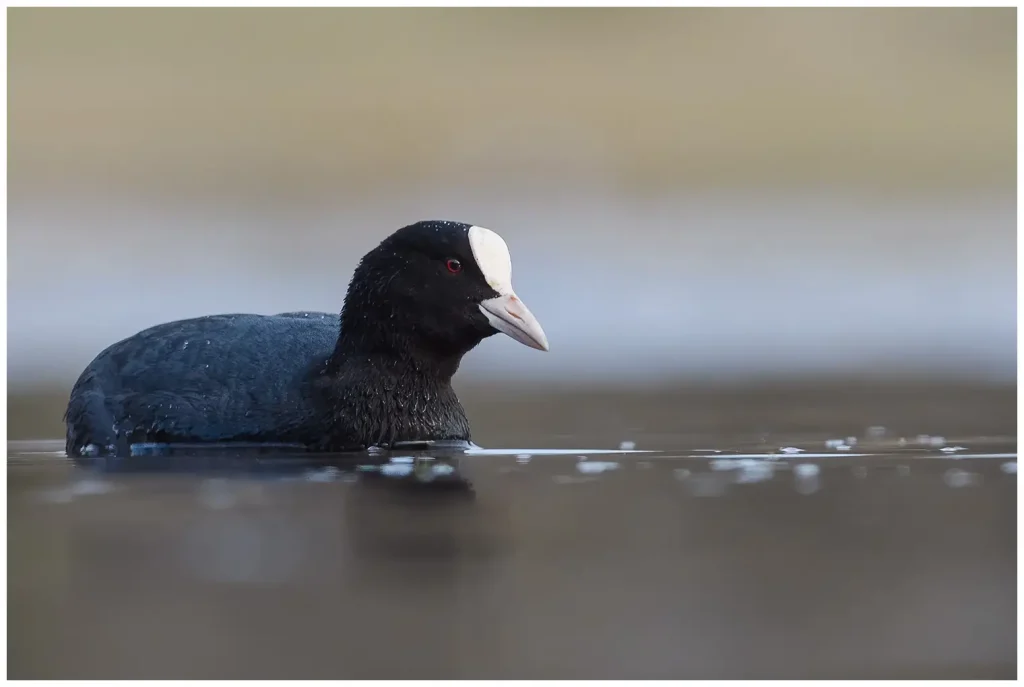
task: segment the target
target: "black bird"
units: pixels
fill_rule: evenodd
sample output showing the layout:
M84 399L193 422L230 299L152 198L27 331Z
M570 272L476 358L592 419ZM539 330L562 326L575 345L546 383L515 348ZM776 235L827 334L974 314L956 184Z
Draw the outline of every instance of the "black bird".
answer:
M343 451L420 440L471 440L469 421L450 384L463 356L485 338L500 331L530 347L548 351L548 343L541 326L511 288L511 260L504 239L487 228L449 221L422 221L397 230L362 258L349 284L341 314L299 312L270 316L247 314L215 315L157 325L106 348L85 368L73 388L65 416L67 454L74 459L99 456L130 456L134 444L298 444L308 451Z

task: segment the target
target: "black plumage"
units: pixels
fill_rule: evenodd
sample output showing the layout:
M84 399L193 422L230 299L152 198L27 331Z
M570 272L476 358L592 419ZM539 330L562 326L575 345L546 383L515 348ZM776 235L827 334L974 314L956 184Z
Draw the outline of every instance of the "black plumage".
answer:
M340 317L329 313L294 312L271 316L244 314L216 315L156 325L107 348L88 365L73 387L66 414L68 456L129 455L133 444L287 443L318 451L354 450L412 440L471 440L469 421L450 383L464 355L483 339L497 332L479 305L500 295L483 272L471 242L469 224L427 220L400 229L362 258L351 280Z

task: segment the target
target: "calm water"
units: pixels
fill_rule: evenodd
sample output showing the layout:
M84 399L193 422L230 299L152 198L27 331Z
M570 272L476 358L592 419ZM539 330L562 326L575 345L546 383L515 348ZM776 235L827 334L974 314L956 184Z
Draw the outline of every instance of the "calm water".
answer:
M74 467L61 455L59 442L13 442L8 448L10 678L583 678L1014 677L1016 673L1016 440L992 435L896 436L884 427L869 427L855 436L696 434L636 433L601 452L571 448L570 437L559 436L563 450L407 451L281 467L270 456L240 455L229 473L222 463L191 463L191 473L102 473Z

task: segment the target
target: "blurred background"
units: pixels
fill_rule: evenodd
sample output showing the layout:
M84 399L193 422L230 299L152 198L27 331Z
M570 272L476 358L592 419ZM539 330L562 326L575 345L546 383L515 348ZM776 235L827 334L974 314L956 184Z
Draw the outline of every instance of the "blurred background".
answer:
M512 249L515 287L548 331L550 354L495 336L468 355L455 381L480 445L572 449L564 458L522 455L463 461L478 495L472 504L422 500L321 471L287 481L90 475L67 465L60 442L8 444L12 677L1011 677L1016 675L1016 9L525 9L8 9L8 430L10 439L60 439L67 395L80 370L105 346L161 321L225 312L338 311L357 259L394 229L425 217L457 219L497 229ZM594 467L574 452L630 445L667 452ZM706 459L711 449L754 453L754 458ZM786 459L756 460L785 446Z
M516 287L547 329L553 350L544 356L503 338L489 340L467 357L458 384L594 385L711 384L830 377L921 378L1011 384L1015 378L1015 9L478 9L14 9L9 12L8 376L12 399L67 391L85 364L107 344L161 321L220 312L338 311L355 261L392 229L422 218L453 218L499 230L512 249ZM59 417L38 431L60 432Z

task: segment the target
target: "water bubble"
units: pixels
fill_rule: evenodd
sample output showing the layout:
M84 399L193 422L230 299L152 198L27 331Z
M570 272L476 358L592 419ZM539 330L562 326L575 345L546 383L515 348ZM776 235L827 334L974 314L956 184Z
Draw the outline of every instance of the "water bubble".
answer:
M414 457L410 456L396 456L390 458L390 462L396 464L410 464L414 463Z
M1009 474L1017 474L1017 462L1006 462L1001 465L1001 469L1004 473Z
M980 485L982 481L982 475L954 468L946 471L943 477L945 483L952 488L957 488Z
M958 446L945 446L939 449L942 453L953 453L961 451L967 450L966 447Z
M853 436L850 436L845 439L847 445L851 446L855 446L857 443L857 438Z
M788 454L795 454L799 453L804 452L804 449L793 447L784 447L779 449L779 453Z
M829 439L825 441L826 448L837 449L845 444L844 439Z
M634 450L636 446L636 443L632 441L622 441L619 446L619 450Z
M183 344L182 346L182 350L184 350L188 348L189 342L187 339Z
M530 462L532 458L532 454L520 454L516 456L516 462L520 464L526 464Z

